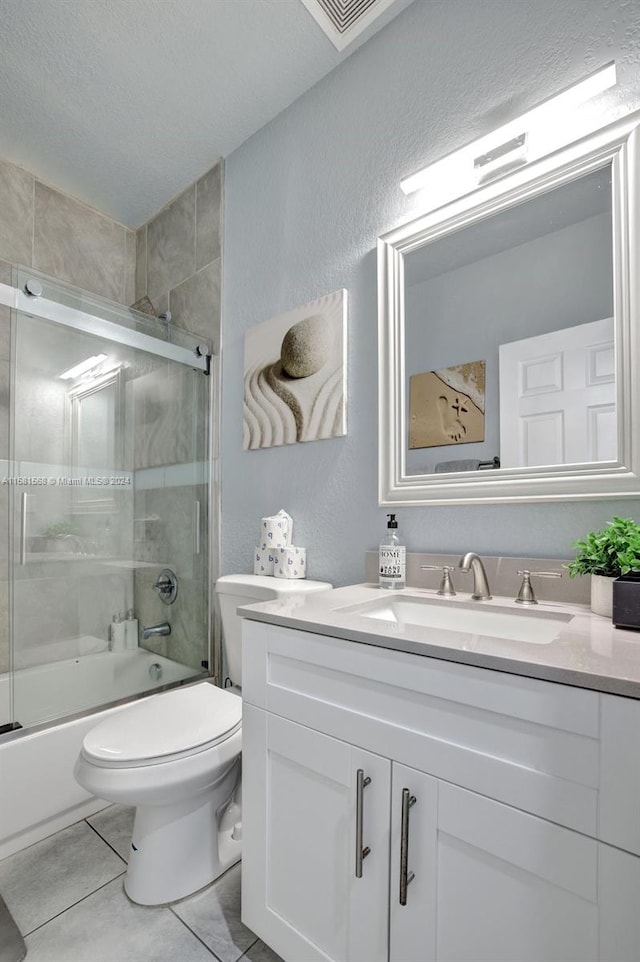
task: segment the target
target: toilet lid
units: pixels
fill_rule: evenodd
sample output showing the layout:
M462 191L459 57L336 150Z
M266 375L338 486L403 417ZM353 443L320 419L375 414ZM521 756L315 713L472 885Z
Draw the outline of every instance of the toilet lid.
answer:
M114 714L86 734L83 743L83 753L93 762L111 767L129 767L168 760L172 757L194 754L224 741L241 727L242 698L205 682L154 695Z

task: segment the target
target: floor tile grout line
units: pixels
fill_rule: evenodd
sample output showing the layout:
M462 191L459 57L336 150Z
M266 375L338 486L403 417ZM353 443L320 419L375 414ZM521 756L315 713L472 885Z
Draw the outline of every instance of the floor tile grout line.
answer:
M30 931L25 933L21 933L25 939L55 920L59 918L71 909L75 907L101 890L114 881L123 877L125 873L126 869L112 878L103 883L56 914Z
M128 867L128 862L123 857L103 835L86 819L84 820L88 826L116 855L120 858L124 865Z
M252 950L254 947L260 940L258 936L256 936L255 940L243 953L235 962L242 962L242 959L246 958L248 952Z
M217 962L222 962L220 958L192 928L188 925L186 921L179 916L174 910L170 903L166 907L170 910L176 919L183 924L187 931L195 937L207 950Z

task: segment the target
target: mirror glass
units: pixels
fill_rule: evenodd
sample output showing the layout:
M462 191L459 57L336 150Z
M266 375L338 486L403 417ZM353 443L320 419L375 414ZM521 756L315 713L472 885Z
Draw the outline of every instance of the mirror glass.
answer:
M616 455L611 174L609 165L448 235L406 255L404 262L405 300L404 349L406 362L407 470L408 475L469 469L470 465L513 467L614 460ZM601 428L594 436L588 429Z
M638 270L630 253L636 240L638 212L628 201L637 189L636 115L584 141L390 232L379 240L380 503L424 504L453 501L537 500L639 495L638 452L632 429L638 403L630 363L637 336L633 292Z

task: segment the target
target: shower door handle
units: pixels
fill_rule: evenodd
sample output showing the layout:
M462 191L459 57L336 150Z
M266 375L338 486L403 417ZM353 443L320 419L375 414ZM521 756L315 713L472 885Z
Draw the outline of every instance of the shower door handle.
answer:
M194 507L193 519L194 531L194 554L199 556L201 548L201 536L200 532L201 510L201 505L199 500L194 500Z
M26 565L27 543L27 509L29 494L24 491L21 495L20 535L20 565L22 566Z

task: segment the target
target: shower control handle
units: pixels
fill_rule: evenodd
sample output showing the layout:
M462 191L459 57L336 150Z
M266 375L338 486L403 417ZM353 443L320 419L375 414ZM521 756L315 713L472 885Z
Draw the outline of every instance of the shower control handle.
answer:
M178 580L176 575L171 569L165 568L160 573L157 580L153 583L152 588L157 592L160 599L164 604L168 605L173 604L176 599L178 592Z

